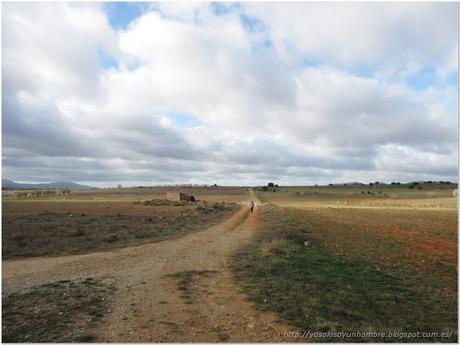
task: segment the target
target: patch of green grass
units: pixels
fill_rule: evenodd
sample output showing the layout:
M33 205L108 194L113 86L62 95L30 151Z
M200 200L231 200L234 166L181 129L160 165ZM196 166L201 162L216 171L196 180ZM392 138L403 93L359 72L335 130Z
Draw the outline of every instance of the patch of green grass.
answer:
M35 343L48 342L93 342L97 340L90 330L103 318L107 311L107 300L113 292L113 288L91 278L85 280L73 281L63 280L34 287L25 291L11 294L2 298L2 342L31 342Z
M436 293L445 286L428 288L435 280L428 276L406 279L405 271L390 270L375 264L376 260L368 253L360 256L354 254L359 248L349 252L347 247L338 251L336 246L327 245L328 238L319 236L317 232L327 231L320 227L318 231L311 222L306 225L279 208L270 205L263 208L263 222L256 241L238 251L233 258L233 269L237 281L259 308L277 312L282 320L296 326L302 331L367 331L454 332L452 338L413 338L405 341L416 342L438 341L457 342L457 320L456 297L446 300L445 295ZM346 339L322 338L313 341L357 341L361 342L404 341L404 339L384 338L350 338ZM354 236L354 229L349 227L347 232L340 236ZM384 247L389 243L375 236L374 241L380 240ZM300 239L302 235L308 242L307 247ZM447 283L439 279L440 286ZM390 252L392 247L386 246ZM369 236L368 241L374 240Z

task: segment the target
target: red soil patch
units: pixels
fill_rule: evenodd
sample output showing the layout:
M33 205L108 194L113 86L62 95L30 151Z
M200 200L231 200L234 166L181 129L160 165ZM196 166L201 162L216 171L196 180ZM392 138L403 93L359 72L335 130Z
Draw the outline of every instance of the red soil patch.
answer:
M422 252L428 255L439 255L451 257L456 256L457 252L457 243L447 241L437 236L429 236L416 231L409 232L398 229L391 231L390 236L395 239L399 241L407 243L412 248Z

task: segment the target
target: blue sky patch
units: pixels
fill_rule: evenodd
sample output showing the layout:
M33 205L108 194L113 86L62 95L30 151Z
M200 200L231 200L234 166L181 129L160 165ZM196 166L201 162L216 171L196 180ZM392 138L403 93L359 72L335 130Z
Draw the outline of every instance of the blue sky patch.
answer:
M409 87L414 90L424 90L431 86L435 86L438 82L438 77L435 69L431 67L426 67L415 74L408 77L406 81Z
M140 67L141 64L137 61L133 61L135 62L132 62L127 65L127 69L130 71L133 71Z
M167 114L167 115L173 122L176 126L181 127L193 127L198 126L202 124L197 118L187 113L177 112L172 112Z
M126 29L131 22L140 16L145 13L149 6L149 3L145 2L106 2L105 5L105 10L109 21L112 27L117 30Z
M456 86L458 89L458 72L453 72L447 76L447 82L449 85Z
M213 12L215 14L219 16L223 16L231 12L232 10L236 5L232 3L220 2L212 2L210 5Z
M267 30L265 23L259 19L255 17L249 16L244 14L240 14L240 19L246 31L251 32L266 32Z
M99 53L99 61L101 66L103 70L114 68L118 68L118 62L115 58L105 51L104 50L100 50Z
M321 65L317 60L310 58L304 58L303 61L303 67L308 68L312 68L317 67Z

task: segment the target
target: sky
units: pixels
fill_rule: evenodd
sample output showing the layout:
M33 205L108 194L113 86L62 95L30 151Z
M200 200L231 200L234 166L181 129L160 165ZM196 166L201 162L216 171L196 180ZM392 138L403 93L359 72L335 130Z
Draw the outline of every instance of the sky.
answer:
M444 180L457 181L458 97L458 4L437 2L330 2L253 2L231 3L190 2L130 3L60 2L38 3L2 2L2 177L23 182L71 181L97 186L181 184L260 185L272 181L281 185L306 185L350 182Z

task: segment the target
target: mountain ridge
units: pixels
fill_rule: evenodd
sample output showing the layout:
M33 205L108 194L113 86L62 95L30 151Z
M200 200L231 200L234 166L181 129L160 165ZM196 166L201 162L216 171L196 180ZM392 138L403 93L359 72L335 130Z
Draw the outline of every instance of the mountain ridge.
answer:
M18 183L11 180L6 179L2 179L2 189L93 189L94 187L79 184L72 182L62 181L58 181L47 183Z

